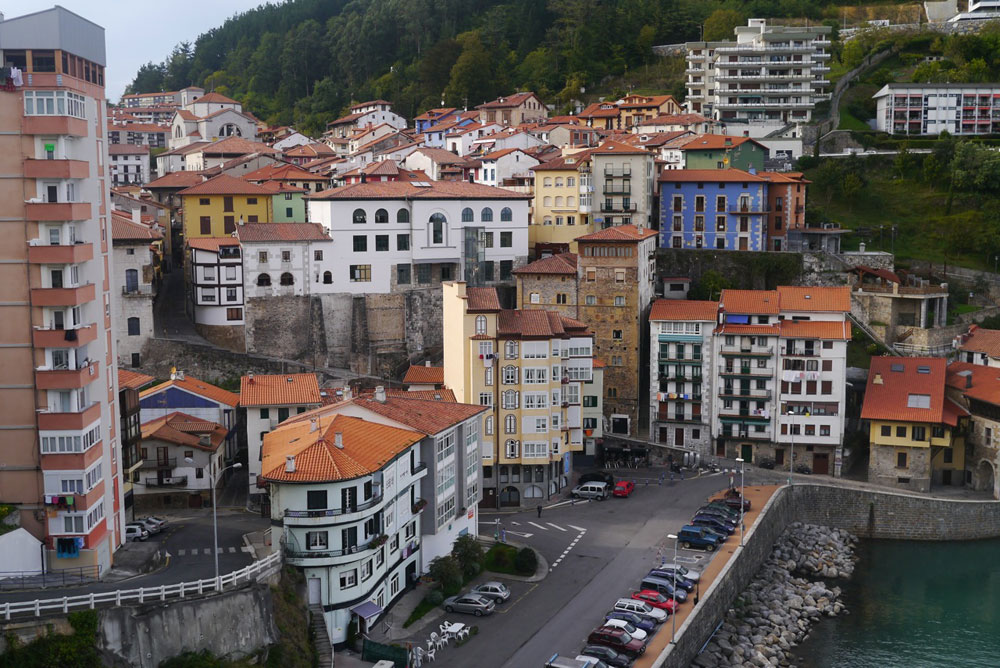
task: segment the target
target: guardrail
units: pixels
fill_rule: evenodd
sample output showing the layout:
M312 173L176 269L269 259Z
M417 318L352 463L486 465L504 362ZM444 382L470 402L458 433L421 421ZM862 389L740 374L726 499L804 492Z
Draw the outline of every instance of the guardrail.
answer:
M129 602L141 603L174 599L183 599L190 595L202 595L221 592L249 584L261 576L275 572L281 565L281 552L275 552L241 569L218 577L166 585L102 592L66 597L17 602L0 603L0 618L7 622L16 617L39 617L45 614L66 614L74 610L111 606L117 607Z
M100 574L100 565L83 566L49 571L0 571L0 591L7 590L52 587L61 586L76 586L98 581Z

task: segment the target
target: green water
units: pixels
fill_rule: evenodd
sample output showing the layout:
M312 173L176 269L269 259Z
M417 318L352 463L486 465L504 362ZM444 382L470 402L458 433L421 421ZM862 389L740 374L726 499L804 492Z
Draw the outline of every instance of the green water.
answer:
M964 542L922 542L873 540L861 542L858 549L859 563L851 582L841 585L850 615L823 619L795 651L798 665L804 668L887 668L1000 667L1000 540Z

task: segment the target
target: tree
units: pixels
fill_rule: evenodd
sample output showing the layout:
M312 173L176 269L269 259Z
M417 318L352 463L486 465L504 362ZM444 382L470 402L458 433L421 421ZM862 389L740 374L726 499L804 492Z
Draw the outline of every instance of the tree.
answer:
M849 209L853 209L856 199L864 189L864 182L857 172L851 171L844 175L842 185L842 189L844 197L848 204Z
M523 547L517 554L514 560L515 569L520 573L526 575L533 575L537 568L537 557L534 551L529 547Z
M463 573L468 577L473 577L479 572L484 556L483 550L478 540L474 537L470 535L464 535L459 537L455 540L451 554L457 561Z
M463 574L458 561L452 555L447 555L442 557L438 557L432 560L428 568L428 574L436 581L441 584L444 591L449 594L455 593L461 589L463 582Z
M690 288L689 295L689 299L704 300L717 300L721 295L721 290L732 288L733 285L731 281L715 270L710 269L704 272L698 282Z
M734 37L734 29L744 23L745 19L742 13L735 10L727 9L717 9L704 21L703 41L715 41L732 40Z
M848 70L852 70L861 65L867 53L867 49L864 43L861 39L854 39L844 43L841 53L841 62Z
M483 45L477 31L459 36L462 47L462 53L451 69L449 83L445 91L446 101L453 106L474 106L490 100L494 96L493 83L492 58Z

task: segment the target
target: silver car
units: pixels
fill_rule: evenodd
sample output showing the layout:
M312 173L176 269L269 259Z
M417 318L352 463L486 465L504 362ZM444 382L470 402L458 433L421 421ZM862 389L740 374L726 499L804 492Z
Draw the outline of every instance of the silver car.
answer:
M137 518L134 524L141 526L148 531L150 535L158 534L162 528L161 524L148 518Z
M451 597L444 601L444 607L447 612L460 612L470 614L477 616L489 615L494 612L496 605L493 601L480 595L471 593L463 595Z
M667 563L655 568L658 570L669 571L676 571L678 577L694 582L698 582L700 579L700 572L692 570L680 564Z
M510 590L502 583L495 581L491 581L479 585L472 588L471 593L476 594L499 603L503 603L509 599L511 595Z

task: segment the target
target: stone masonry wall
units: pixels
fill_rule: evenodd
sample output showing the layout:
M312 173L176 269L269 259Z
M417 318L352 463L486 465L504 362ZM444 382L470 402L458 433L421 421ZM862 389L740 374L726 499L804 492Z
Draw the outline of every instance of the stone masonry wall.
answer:
M713 583L703 594L695 609L678 631L677 644L666 648L654 661L653 667L679 668L688 666L717 627L734 600L747 586L770 552L775 540L791 522L796 521L845 529L861 537L909 540L975 540L1000 536L1000 501L972 501L939 499L902 493L862 490L844 487L815 484L796 484L780 488L765 505L758 519L745 535L745 545L727 564Z

